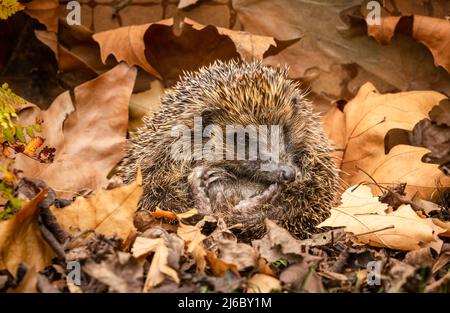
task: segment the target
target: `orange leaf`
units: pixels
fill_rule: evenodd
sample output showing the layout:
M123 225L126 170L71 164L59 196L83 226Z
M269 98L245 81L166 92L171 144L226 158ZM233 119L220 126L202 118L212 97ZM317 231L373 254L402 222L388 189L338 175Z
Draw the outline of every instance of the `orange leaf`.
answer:
M225 273L227 270L231 270L232 272L238 276L240 276L236 265L234 264L227 263L217 258L215 254L211 251L207 251L206 256L206 260L212 271L214 275L218 277L222 277Z
M43 144L44 140L44 139L38 136L33 138L27 143L23 152L26 155L30 157L34 157L38 148Z

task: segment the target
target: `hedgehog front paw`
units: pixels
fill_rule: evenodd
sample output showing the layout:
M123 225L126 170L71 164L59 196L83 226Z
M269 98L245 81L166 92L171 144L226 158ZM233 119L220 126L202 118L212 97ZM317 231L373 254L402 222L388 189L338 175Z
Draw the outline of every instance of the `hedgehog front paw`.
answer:
M190 185L191 190L194 201L194 205L200 213L207 214L212 214L211 203L206 191L207 186L206 182L204 178L209 168L203 166L199 166L194 168L188 177L188 181Z
M279 189L277 184L272 184L265 190L261 193L250 198L245 200L241 200L237 205L233 207L233 210L237 212L248 211L258 210L262 209L265 204L271 203L277 199L280 193Z

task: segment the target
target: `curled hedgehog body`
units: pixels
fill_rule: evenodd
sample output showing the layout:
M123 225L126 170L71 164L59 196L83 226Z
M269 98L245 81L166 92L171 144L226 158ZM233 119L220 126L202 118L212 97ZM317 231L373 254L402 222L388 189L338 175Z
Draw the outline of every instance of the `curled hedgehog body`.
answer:
M267 67L258 62L244 63L232 62L217 62L194 73L187 73L174 88L163 96L160 110L152 118L144 118L144 126L131 136L125 158L119 170L127 183L135 178L137 164L142 169L144 194L140 205L142 209L153 210L157 207L178 212L182 212L194 207L204 214L213 214L223 217L241 239L246 240L262 236L265 231L265 217L273 220L299 238L304 238L316 231L315 226L329 216L329 208L335 205L338 186L338 175L331 156L329 145L317 117L312 111L312 107L296 84L287 78L287 69ZM261 153L250 156L249 147L257 142L258 147L266 146L266 151L277 151L277 162ZM203 135L199 140L195 140L195 118L201 118L201 131ZM201 155L204 147L214 147L214 157ZM245 143L245 157L236 154L240 143ZM188 148L180 159L174 153L181 147ZM230 129L244 128L244 137L237 131L229 137ZM251 129L252 125L261 130L258 135ZM277 125L274 129L268 126Z

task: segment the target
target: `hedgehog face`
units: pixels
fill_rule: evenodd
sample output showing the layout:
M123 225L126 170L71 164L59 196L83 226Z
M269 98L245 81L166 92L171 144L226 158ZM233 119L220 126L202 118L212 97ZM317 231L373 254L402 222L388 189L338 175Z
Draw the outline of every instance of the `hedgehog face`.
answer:
M238 177L244 177L253 181L268 184L277 183L288 184L301 179L301 170L295 161L302 146L302 134L297 131L304 129L306 121L303 117L311 113L311 109L297 85L286 78L288 72L284 69L276 69L263 67L247 72L239 77L232 72L228 78L224 80L227 84L214 89L221 92L210 94L207 100L208 106L203 109L201 116L204 127L203 132L208 138L204 138L203 147L220 147L215 155L219 157L206 158L209 165L223 168Z

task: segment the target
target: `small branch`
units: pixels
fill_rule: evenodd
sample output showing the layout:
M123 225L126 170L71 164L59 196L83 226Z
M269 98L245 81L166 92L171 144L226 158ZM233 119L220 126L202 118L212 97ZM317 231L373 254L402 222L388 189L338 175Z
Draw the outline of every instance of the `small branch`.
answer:
M389 229L392 229L396 227L393 225L380 229L371 231L365 233L357 234L354 235L355 237L360 236L366 235L378 232Z

